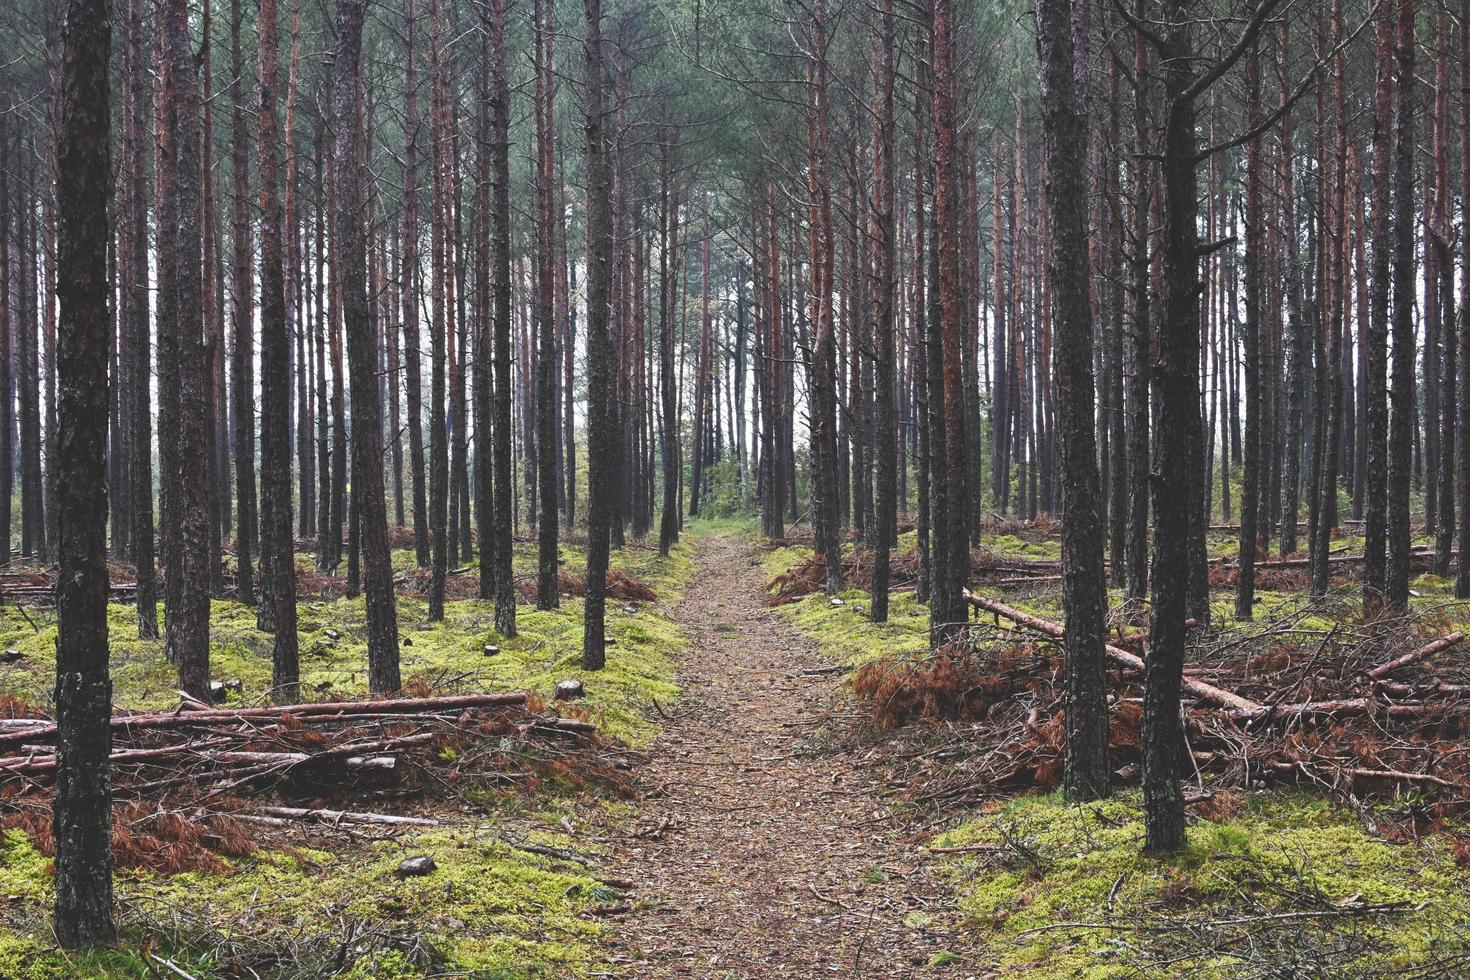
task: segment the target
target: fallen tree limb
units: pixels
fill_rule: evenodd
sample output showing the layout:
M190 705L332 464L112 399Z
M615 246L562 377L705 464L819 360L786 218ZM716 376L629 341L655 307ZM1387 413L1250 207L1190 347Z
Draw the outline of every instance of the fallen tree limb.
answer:
M1063 640L1064 630L1061 625L1037 617L976 594L967 589L964 593L966 601L974 607L1008 619L1058 641ZM1201 700L1241 712L1251 712L1265 709L1259 703L1201 681L1185 676L1182 685L1183 690ZM1105 644L1105 652L1108 658L1119 665L1141 672L1146 668L1141 657L1113 645Z
M1366 675L1372 680L1380 680L1397 670L1432 656L1456 645L1464 639L1465 633L1456 631L1448 635L1423 646L1418 649L1369 670Z
M329 824L339 824L343 823L406 826L437 827L441 822L435 819L366 812L341 811L328 809L267 806L259 808L262 814L283 820L314 821Z
M1231 716L1240 721L1316 717L1345 717L1375 714L1391 718L1409 719L1428 718L1465 712L1465 706L1422 702L1383 703L1367 697L1272 705L1261 705L1254 709L1236 709Z

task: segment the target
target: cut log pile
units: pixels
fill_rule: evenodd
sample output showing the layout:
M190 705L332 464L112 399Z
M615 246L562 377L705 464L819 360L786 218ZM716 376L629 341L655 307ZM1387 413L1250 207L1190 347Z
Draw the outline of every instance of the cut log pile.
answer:
M1453 655L1466 635L1441 628L1431 615L1363 626L1340 624L1325 630L1303 626L1315 610L1306 605L1268 625L1236 633L1193 632L1183 686L1187 746L1195 761L1201 791L1297 782L1351 795L1396 794L1409 787L1435 793L1444 802L1470 801L1470 759L1462 748L1470 726L1470 664ZM971 802L982 796L1029 786L1053 787L1060 780L1064 747L1062 625L988 597L967 591L966 598L996 642L915 665L874 664L864 671L910 671L902 682L857 674L854 688L892 699L897 688L939 684L963 692L963 701L915 737L940 743L914 752L899 752L895 779L911 797L925 803ZM1111 749L1121 782L1136 778L1140 759L1144 657L1136 635L1106 644L1112 679ZM967 663L958 683L954 678L958 656Z

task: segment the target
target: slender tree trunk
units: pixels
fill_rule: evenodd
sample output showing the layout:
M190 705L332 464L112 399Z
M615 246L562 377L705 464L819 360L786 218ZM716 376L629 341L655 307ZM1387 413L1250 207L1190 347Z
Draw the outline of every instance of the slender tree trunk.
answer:
M1409 501L1413 473L1411 454L1414 441L1416 392L1414 316L1415 294L1414 120L1415 106L1415 0L1396 0L1394 147L1393 259L1392 364L1389 398L1390 407L1387 494L1387 538L1389 557L1386 581L1386 597L1389 608L1398 612L1408 608L1411 539Z
M0 116L0 565L9 565L12 558L11 546L14 444L12 434L14 423L13 411L12 344L13 331L10 238L11 224L9 139L6 119ZM128 210L122 220L123 252L130 257L123 269L128 275L123 284L123 330L130 330L132 293L131 280L135 264L131 257L131 191L127 196ZM123 179L131 184L131 155L136 147L125 138L124 149L125 161ZM125 484L119 491L127 496L132 493L130 464ZM131 135L130 106L125 106L124 121L126 134ZM125 61L125 84L131 86L130 63ZM129 438L132 423L129 417ZM125 354L131 356L131 347Z
M430 0L430 105L433 179L431 198L431 338L429 528L432 555L428 618L432 622L442 621L444 614L444 592L447 569L448 493L448 435L445 415L447 347L452 318L447 297L449 272L448 251L448 136L445 117L447 80L443 36L444 26L440 0Z
M419 300L420 285L419 226L417 214L417 158L419 134L415 0L405 0L405 123L402 284L404 352L410 457L416 561L420 568L429 568L431 561L424 476L425 472L422 407L422 375L420 359Z
M536 23L534 41L536 48L536 187L537 209L536 244L536 323L538 342L536 379L537 479L540 501L538 524L538 572L537 607L546 611L559 607L558 576L558 522L559 486L557 474L556 378L558 369L555 305L555 217L553 101L553 0L535 0Z
M870 538L874 561L870 618L875 622L886 622L888 618L891 547L897 535L897 451L895 407L896 346L895 341L895 309L897 261L894 120L895 23L894 0L884 0L880 16L875 93L876 114L874 141L874 291L876 295L875 350L877 450L876 526Z
M678 489L681 465L678 434L678 392L676 388L674 318L674 252L676 248L678 198L671 188L677 132L665 127L659 143L660 225L659 381L662 412L662 508L660 522L659 553L666 556L678 537Z
M842 584L840 512L838 474L836 346L833 301L834 277L834 227L832 217L830 164L830 131L827 0L819 0L812 6L810 63L808 69L811 100L808 111L810 165L808 169L809 223L811 250L813 344L811 350L810 372L814 418L813 441L812 511L819 531L817 545L825 560L827 595L836 595Z
M1259 354L1267 342L1262 293L1264 232L1263 169L1261 148L1262 136L1257 134L1246 142L1245 205L1246 238L1244 260L1245 296L1245 324L1242 332L1246 419L1244 428L1239 547L1234 616L1240 620L1253 620L1255 570L1260 506L1262 381ZM1255 44L1246 56L1246 126L1251 131L1260 125L1261 72L1259 44ZM1228 475L1228 461L1222 466ZM1254 10L1255 0L1247 7Z
M56 148L59 221L57 290L60 302L58 456L56 463L58 546L56 673L57 778L51 830L55 841L55 929L60 945L71 948L109 943L117 934L112 920L110 751L111 685L108 662L106 531L107 497L105 492L110 318L108 304L109 75L111 29L108 0L68 0L63 35L59 129Z
M591 670L601 669L605 662L605 580L608 560L611 508L615 474L612 469L611 372L612 354L608 329L608 294L613 247L612 224L612 196L608 171L603 94L605 72L602 41L600 0L585 0L584 77L586 160L588 187L587 242L588 458L589 468L587 585L584 612L583 668Z
M1320 288L1327 292L1318 362L1318 456L1314 513L1311 519L1312 594L1324 595L1328 587L1330 538L1335 521L1340 440L1338 434L1342 397L1340 344L1343 333L1346 265L1345 202L1346 138L1343 103L1343 57L1340 51L1333 56L1334 130L1335 150L1330 173L1330 202L1322 212L1328 224L1324 258L1325 274ZM1333 36L1341 36L1341 0L1332 0ZM1325 182L1320 193L1329 194Z
M511 294L509 177L509 87L505 40L505 0L489 0L492 86L491 124L493 189L492 196L491 263L495 374L494 443L495 497L494 508L495 628L507 637L516 635L515 593L512 572L513 471L512 467L511 358L512 305Z
M1281 148L1280 182L1285 245L1285 279L1287 323L1284 336L1286 417L1282 477L1283 507L1280 519L1280 549L1283 556L1296 552L1301 483L1300 465L1303 453L1303 400L1309 355L1306 343L1306 318L1303 311L1302 282L1296 204L1296 186L1293 166L1295 151L1291 110L1282 115L1279 136ZM1290 48L1289 19L1283 19L1279 34L1277 68L1279 85L1283 101L1287 100L1290 81L1288 65Z
M171 153L162 161L161 187L173 199L168 210L174 220L165 229L172 255L171 305L159 328L172 346L177 366L177 389L162 396L175 401L168 498L177 559L166 564L166 572L178 576L177 585L166 590L171 598L167 627L168 647L180 671L179 686L194 698L207 699L209 692L209 566L214 559L208 548L210 519L202 461L207 453L206 427L210 416L202 332L200 138L196 65L189 27L187 0L167 0L163 9L165 53L163 91L169 105Z
M255 406L254 389L254 300L250 217L247 122L245 104L245 69L241 41L243 22L241 0L231 0L231 59L232 235L232 357L236 509L237 598L244 604L255 604L255 592L253 563L256 546Z
M369 688L374 693L395 692L400 686L396 607L382 472L382 424L376 368L376 338L368 306L365 237L362 212L365 205L361 176L364 167L361 134L360 75L361 39L366 0L337 0L336 54L333 62L334 166L336 177L336 239L340 256L340 287L352 382L353 434L352 501L356 512L365 574Z
M148 261L147 181L145 163L147 68L144 61L142 0L128 0L125 55L129 90L130 114L128 124L132 139L127 170L130 183L128 229L133 266L128 289L128 352L132 359L133 393L131 442L134 448L131 485L133 524L131 537L137 587L138 636L145 640L159 637L156 588L151 398L152 361L149 322L150 295Z
M1365 390L1367 421L1364 560L1362 582L1365 619L1371 620L1382 607L1386 583L1387 435L1388 331L1392 242L1392 115L1394 103L1393 52L1395 18L1393 4L1383 3L1375 11L1376 63L1372 148L1373 243L1370 306L1368 312L1367 372Z
M1067 667L1065 793L1072 802L1096 799L1109 795L1108 714L1104 648L1107 609L1094 418L1091 311L1089 307L1090 269L1087 220L1086 149L1088 140L1085 101L1087 81L1086 45L1074 26L1072 0L1036 0L1042 114L1045 136L1046 188L1052 237L1050 270L1057 321L1057 395L1062 432L1061 457L1063 472L1063 597Z
M278 185L277 111L278 37L276 0L260 0L258 23L260 101L258 107L258 175L261 219L260 232L262 354L261 473L262 584L269 595L269 607L274 634L272 661L273 696L280 702L289 703L299 699L298 642L296 628L296 589L290 477L290 423L288 405L290 394L290 334L286 316L282 234L282 215Z
M962 390L958 250L958 188L955 151L955 91L957 80L952 37L954 8L951 0L933 0L930 7L932 80L933 91L935 256L931 261L935 276L933 315L939 329L931 331L931 412L942 415L942 429L930 438L934 456L944 455L943 473L935 469L933 525L946 529L937 554L931 603L931 645L938 646L956 637L968 619L968 608L962 596L969 574L969 520L965 483L964 395ZM1083 355L1089 352L1091 343L1084 343Z
M1462 96L1460 140L1462 237L1461 242L1461 311L1456 338L1459 358L1458 399L1459 454L1457 460L1457 498L1459 514L1458 555L1456 562L1455 593L1458 599L1470 598L1470 0L1462 0L1459 16L1460 85Z

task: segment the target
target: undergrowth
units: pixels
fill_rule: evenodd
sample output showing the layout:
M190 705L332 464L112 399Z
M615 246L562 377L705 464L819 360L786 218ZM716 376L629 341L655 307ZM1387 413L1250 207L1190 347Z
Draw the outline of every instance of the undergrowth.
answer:
M1370 835L1357 820L1331 803L1298 793L1267 793L1214 801L1218 818L1193 821L1184 853L1158 859L1141 854L1143 823L1137 795L1071 807L1055 793L1016 798L931 841L931 847L960 850L943 862L975 930L987 968L1041 978L1086 977L1385 976L1399 971L1434 970L1457 976L1470 962L1470 895L1450 847L1440 838L1394 845Z
M580 976L596 968L603 926L593 910L617 896L581 864L532 854L509 845L510 822L562 826L555 804L527 817L528 806L577 789L542 781L536 799L505 789L472 794L444 815L445 827L375 838L310 835L318 850L242 847L194 870L169 876L121 867L115 875L122 935L117 948L77 956L55 948L49 921L52 891L50 863L23 828L0 833L0 979L26 980L96 977L114 980L172 975L159 956L193 976L255 976L295 980L325 976L415 978L445 974L499 979ZM612 567L656 593L655 601L609 600L607 667L599 672L581 671L582 599L566 598L552 612L519 605L517 638L502 637L494 628L493 604L468 598L448 601L443 622L427 623L425 599L409 593L398 598L400 652L406 687L416 691L531 690L547 703L558 680L582 679L586 695L569 711L594 721L613 742L641 747L654 733L653 714L677 700L676 660L687 639L665 609L680 598L694 576L693 543L680 543L667 558L640 544L613 553ZM298 623L303 689L310 699L339 700L367 694L364 600L301 595ZM113 604L108 619L116 706L124 710L165 709L178 705L176 675L159 642L138 640L134 607ZM0 607L0 647L17 652L0 665L0 694L50 710L57 634L53 612ZM271 636L255 630L255 610L235 602L215 601L211 620L211 676L241 682L226 704L264 703L271 675ZM425 877L400 878L394 873L402 858L420 853L433 856L438 869ZM129 817L139 828L173 826L184 814L138 812ZM581 576L586 556L574 543L562 543L563 573ZM535 546L519 545L513 563L518 578L535 573ZM536 832L534 840L565 852L579 848L559 831ZM413 570L412 552L396 551L393 564L400 574ZM393 811L393 801L366 799L354 808Z
M296 856L262 852L217 873L187 873L169 876L122 872L115 876L122 938L117 949L77 958L54 947L44 913L51 899L46 863L22 832L8 831L0 840L0 891L26 898L24 910L6 914L7 931L0 933L0 975L12 980L49 980L82 976L117 978L159 975L153 956L162 955L194 976L270 976L283 980L326 976L418 978L442 973L501 978L581 976L595 965L603 927L589 912L619 894L575 863L522 852L501 839L494 823L424 831L346 853L309 850ZM394 871L405 856L431 854L438 869L422 877L399 877ZM568 844L560 835L537 835L549 844Z

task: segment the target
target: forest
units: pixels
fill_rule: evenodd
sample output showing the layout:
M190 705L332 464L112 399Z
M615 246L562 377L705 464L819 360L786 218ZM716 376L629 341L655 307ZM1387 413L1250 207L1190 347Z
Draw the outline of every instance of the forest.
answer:
M0 7L0 980L649 977L1458 977L1470 969L1470 0L9 0Z

